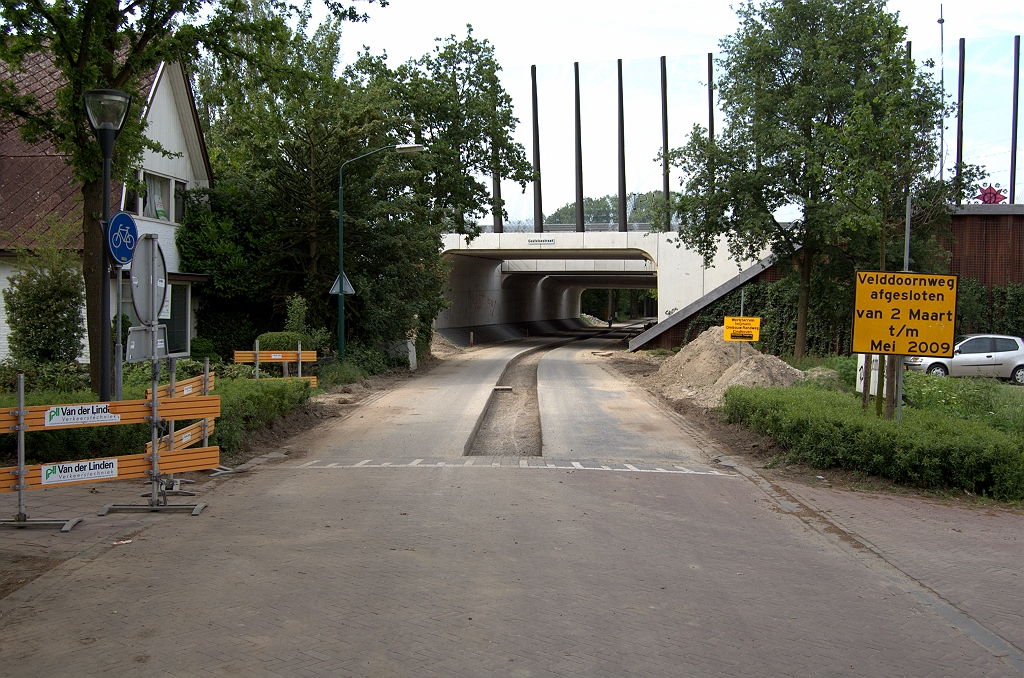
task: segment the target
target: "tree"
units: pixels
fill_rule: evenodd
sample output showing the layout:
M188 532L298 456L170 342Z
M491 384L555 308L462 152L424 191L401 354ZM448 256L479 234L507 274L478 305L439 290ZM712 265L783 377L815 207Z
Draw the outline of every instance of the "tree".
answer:
M96 356L105 348L99 346L100 325L106 321L99 307L103 245L99 221L102 201L101 153L87 123L81 94L93 88L119 89L133 95L137 103L118 141L113 160L112 177L123 182L139 164L144 149L164 150L145 137L144 121L137 114L145 100L142 81L161 61L190 63L204 50L217 54L232 50L235 57L252 58L252 51L234 50L243 35L254 45L272 43L287 35L286 18L295 10L283 0L269 0L264 6L271 10L262 15L251 14L249 0L185 0L170 3L157 0L72 0L56 3L11 0L0 4L0 63L12 73L23 72L40 54L48 54L62 82L51 104L18 90L11 78L0 79L0 120L14 120L27 142L50 141L72 168L75 180L81 183L83 203L82 225L88 332L91 355ZM331 0L327 4L336 20L361 20L355 9ZM99 382L98 362L93 360L92 383L95 390Z
M379 67L375 69L375 77L390 76L396 84L395 96L403 105L403 110L412 120L417 141L428 145L433 164L426 183L429 187L434 209L443 215L445 230L474 236L481 231L475 220L494 207L488 186L479 178L494 173L517 182L524 188L534 175L522 146L511 139L519 120L513 114L511 98L503 88L499 78L500 67L495 58L493 46L487 41L474 38L471 25L467 25L467 36L460 40L454 35L439 41L433 52L401 66L391 75Z
M84 304L82 273L75 252L44 243L34 253L20 252L16 272L10 278L8 288L3 290L3 301L10 330L9 341L11 355L15 360L33 363L71 363L81 355L84 332L81 321Z
M627 220L631 223L658 224L662 218L663 197L660 191L650 191L646 193L630 193L627 197ZM618 195L608 195L598 198L584 197L584 223L608 224L617 223ZM545 223L560 224L575 224L576 203L572 202L564 205L545 217Z
M736 34L722 41L723 56L719 95L727 123L720 137L709 141L706 130L695 126L686 146L671 153L672 161L684 171L685 190L678 204L680 238L711 261L722 237L735 258L753 259L768 248L780 259L793 260L799 280L795 356L805 355L811 274L821 256L843 256L840 251L850 237L852 205L844 198L844 170L852 165L866 169L883 161L845 137L851 125L865 125L875 95L884 91L887 77L894 97L904 84L931 96L932 85L919 73L907 81L903 40L905 32L896 15L886 12L882 0L771 0L758 4L750 2L739 7L740 27ZM911 114L888 117L891 133L921 151L935 131L935 100L929 99ZM918 178L930 167L922 153L892 176L892 194L873 198L882 202L904 194L906 177ZM774 217L783 206L798 206L801 216L789 224Z

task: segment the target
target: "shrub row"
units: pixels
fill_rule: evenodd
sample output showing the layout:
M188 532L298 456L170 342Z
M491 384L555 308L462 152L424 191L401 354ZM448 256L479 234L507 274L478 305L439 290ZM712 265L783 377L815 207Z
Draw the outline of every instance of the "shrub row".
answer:
M991 496L995 499L1017 501L1024 499L1024 442L1018 437L996 429L981 421L952 417L943 412L904 408L902 424L882 419L860 409L859 398L810 386L783 389L732 387L725 393L724 408L729 421L742 423L773 438L788 451L788 460L808 464L817 468L838 467L889 478L897 482L928 488L953 487Z
M245 432L261 428L277 418L286 415L309 398L311 392L307 382L217 378L215 393L221 396L221 417L217 419L215 432L211 439L211 445L220 445L222 453L230 456L242 449ZM150 428L147 424L82 428L33 432L26 435L26 461L31 464L141 453L150 438ZM86 390L70 392L37 391L26 395L26 405L68 404L95 401L95 395ZM16 458L16 435L0 435L0 459L10 462ZM144 387L128 386L126 381L124 399L138 399L144 397ZM16 397L4 394L0 399L0 407L9 408L16 406ZM191 422L178 422L179 428Z

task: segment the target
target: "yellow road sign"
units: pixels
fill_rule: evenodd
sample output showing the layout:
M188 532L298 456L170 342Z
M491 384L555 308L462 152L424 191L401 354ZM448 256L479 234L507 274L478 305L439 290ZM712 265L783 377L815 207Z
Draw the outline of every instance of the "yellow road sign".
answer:
M726 316L724 319L724 337L725 341L759 341L760 317Z
M906 272L857 271L855 275L855 306L853 322L852 351L858 353L878 353L919 356L952 357L958 278L954 275L925 274Z

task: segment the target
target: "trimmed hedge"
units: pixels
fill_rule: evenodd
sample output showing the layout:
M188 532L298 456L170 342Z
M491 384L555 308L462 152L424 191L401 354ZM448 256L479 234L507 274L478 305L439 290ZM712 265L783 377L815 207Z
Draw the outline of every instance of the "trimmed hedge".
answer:
M1002 500L1019 501L1024 499L1024 440L979 421L952 417L946 412L904 408L902 425L861 410L859 398L810 386L784 388L750 388L734 386L727 390L724 400L724 410L729 421L742 423L754 430L770 436L788 451L788 460L806 463L817 468L838 467L889 478L897 482L928 488L950 487L963 489Z
M217 419L211 445L220 445L222 453L230 456L242 449L245 432L264 427L278 417L285 416L308 399L311 392L308 382L303 380L281 381L242 379L233 380L218 377L214 393L221 396L221 416ZM150 438L149 424L95 427L33 432L26 435L26 461L30 464L142 453ZM26 405L70 404L96 401L95 395L88 391L70 392L37 392L26 395ZM16 435L0 435L0 459L16 460ZM144 398L144 389L125 387L125 400ZM16 396L0 395L0 407L16 408ZM192 422L177 422L179 429Z

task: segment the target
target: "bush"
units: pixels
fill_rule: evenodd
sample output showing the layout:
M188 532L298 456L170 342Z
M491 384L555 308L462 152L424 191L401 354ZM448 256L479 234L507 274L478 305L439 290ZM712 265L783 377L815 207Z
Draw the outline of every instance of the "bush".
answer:
M215 392L221 396L221 417L217 419L215 430L210 443L219 446L225 454L231 455L242 450L245 432L264 427L275 419L286 415L309 398L311 390L306 380L277 380L259 381L247 379L217 381Z
M85 300L84 283L76 252L44 245L33 255L21 254L16 265L16 271L9 279L9 286L2 294L10 332L8 338L11 357L21 362L41 363L54 362L69 363L75 361L81 353L85 331L83 316Z
M295 332L284 331L282 332L268 332L258 336L259 345L260 351L290 351L297 350L299 342L303 342L303 350L310 350L312 347L306 344L306 338L303 334Z
M217 353L213 340L201 337L191 338L190 347L191 358L201 362L208 357L211 363L220 363L222 359L219 353Z
M326 347L330 340L330 333L324 328L313 329L307 326L306 317L308 309L306 300L300 294L294 294L286 299L287 319L285 325L285 331L301 334L304 347L308 350L319 350Z
M18 362L12 359L0 362L0 393L17 394L17 374L24 371L25 377L24 381L26 394L45 390L63 392L86 391L90 390L90 376L87 366L76 363L44 363Z
M336 385L353 383L364 380L369 375L356 365L348 360L339 364L336 362L318 367L317 380L318 378L318 388L324 389L328 389Z
M223 454L232 455L242 450L245 432L263 427L278 417L284 416L309 398L310 392L309 383L303 380L283 381L257 381L250 379L230 380L218 374L214 394L221 395L221 416L217 419L211 445L220 445ZM150 439L149 424L79 428L32 432L25 436L27 463L32 464L141 453ZM25 396L27 405L46 405L94 402L96 396L89 391L61 392L40 390ZM0 435L0 458L12 460L16 457L16 435ZM149 384L125 384L124 395L126 400L141 399ZM0 395L0 408L16 407L16 396ZM162 370L162 382L166 383L167 370ZM191 422L178 422L179 429Z
M732 387L725 393L725 411L729 421L743 423L754 430L769 435L788 450L788 459L821 468L834 466L889 478L897 482L930 488L947 486L990 495L996 499L1018 501L1024 498L1024 442L981 421L952 417L940 411L905 408L902 425L861 410L858 398L809 386L784 389Z

